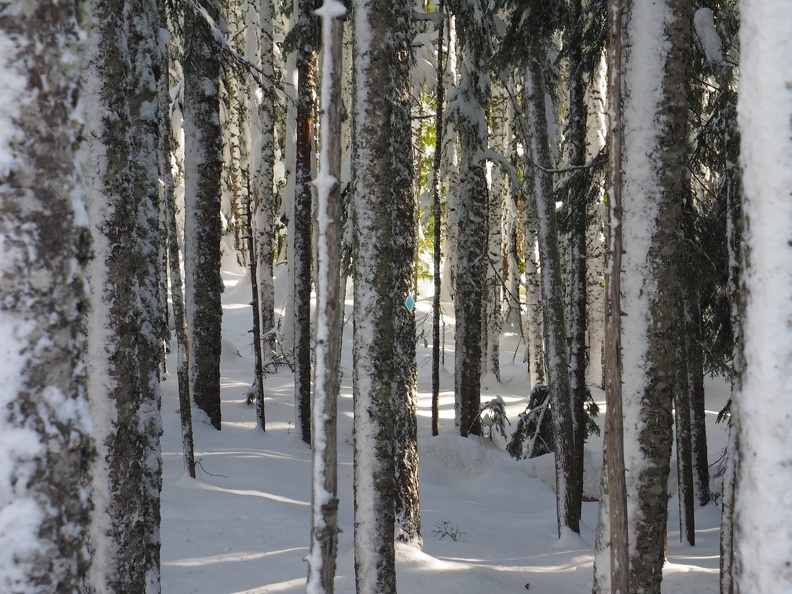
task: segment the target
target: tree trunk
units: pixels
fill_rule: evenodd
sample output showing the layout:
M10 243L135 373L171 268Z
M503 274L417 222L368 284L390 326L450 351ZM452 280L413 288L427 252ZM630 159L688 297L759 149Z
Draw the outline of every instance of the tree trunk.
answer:
M667 483L670 467L676 359L674 345L679 298L677 261L682 200L688 190L685 157L687 110L686 84L691 40L690 4L685 0L669 0L652 4L624 1L625 47L631 48L625 55L623 75L622 132L624 148L622 193L631 198L623 201L622 313L622 348L624 411L624 444L627 492L632 505L628 523L630 552L630 590L638 592L660 592L668 509Z
M597 594L630 592L630 557L625 466L622 343L622 277L623 237L623 149L624 139L622 101L622 70L623 0L608 0L608 48L609 162L608 166L609 198L608 239L610 250L605 282L607 289L605 298L604 383L606 398L606 411L603 462L602 490L596 542L593 591ZM605 567L609 549L609 567Z
M395 102L400 86L393 88L394 74L399 72L399 63L410 59L403 47L390 45L399 19L412 5L405 0L357 0L354 4L355 36L355 63L353 159L353 217L355 248L353 268L354 290L354 348L353 352L355 534L354 541L356 585L358 594L396 594L394 527L397 490L394 455L395 414L393 396L395 342L394 309L405 305L396 302L393 280L393 211L397 207L394 180L401 177L399 160L393 152L392 142L402 130L393 127L403 115Z
M792 53L792 6L789 2L744 0L741 4L740 51L740 84L738 119L741 136L740 160L743 172L743 219L741 285L743 367L733 406L738 448L734 536L735 556L735 589L739 592L766 593L792 591L792 506L790 473L792 440L789 424L792 413L789 370L792 353L789 324L792 317L790 274L792 267L792 234L789 222L792 218L792 171L788 166L792 151L792 62L777 57Z
M685 319L678 319L678 335L676 339L677 365L677 380L674 392L674 416L677 466L680 542L685 542L691 546L695 546L695 499L693 475L693 456L691 436L692 428L690 412L690 391L688 381L688 358L686 348Z
M742 389L742 379L744 368L743 324L744 314L740 297L743 212L742 207L741 180L736 177L740 174L736 171L727 170L726 186L727 208L727 233L729 268L728 278L729 286L730 316L734 341L731 386L731 402L733 407L738 392ZM720 594L732 594L735 590L736 569L734 532L737 483L740 474L738 466L740 462L738 455L738 429L731 415L726 454L726 465L723 480L720 544ZM730 90L729 113L735 117L727 119L733 128L732 133L736 131L736 95ZM730 138L727 131L727 141L739 141L739 135ZM726 158L735 156L727 154L730 147L734 151L737 146L727 146Z
M209 422L217 429L221 429L220 383L221 324L222 320L220 258L221 222L220 218L222 158L222 136L219 114L220 65L209 26L200 12L190 5L184 14L185 50L183 65L184 76L185 192L185 298L190 341L190 391L196 405L207 414ZM197 0L199 4L216 23L220 17L220 0Z
M274 188L276 100L277 96L273 81L274 77L273 15L272 0L261 0L259 7L259 57L258 62L261 69L261 78L266 86L262 90L262 99L254 116L260 138L260 150L253 155L254 169L254 187L253 192L255 207L254 224L259 297L263 364L267 364L273 357L275 346L274 284L273 280L275 192Z
M332 594L338 543L337 452L337 401L340 379L340 364L343 313L343 300L340 294L341 232L341 193L340 188L341 152L341 101L342 41L343 25L340 19L346 11L342 4L325 1L317 13L323 20L323 77L321 92L321 148L319 172L315 181L318 195L317 308L317 334L312 423L313 448L312 521L311 552L308 557L309 567L307 590L309 594Z
M392 188L389 199L391 214L391 232L390 257L393 301L393 401L395 420L395 441L394 445L396 486L395 513L395 538L418 548L422 548L418 464L417 413L416 324L414 310L407 301L416 295L416 239L418 205L413 191L415 178L413 164L410 160L401 161L398 156L411 154L412 148L411 109L412 99L412 86L411 77L412 53L411 44L414 34L411 21L412 8L410 1L393 2L390 14L389 50L395 54L388 67L390 82L388 89L391 105L389 135L392 173L388 178Z
M160 357L157 249L159 187L157 154L159 115L156 74L159 64L156 3L148 1L134 4L99 2L91 6L94 33L83 84L86 100L88 156L98 166L86 173L90 218L97 254L88 269L93 304L86 323L89 341L86 359L89 375L89 395L99 455L90 473L94 513L89 549L100 562L93 565L84 586L88 592L160 592L160 522L159 493L161 488L159 363Z
M573 189L574 193L571 197L572 227L570 242L571 258L570 302L571 306L569 323L571 337L569 378L572 410L574 478L572 482L572 496L577 506L576 513L580 518L582 510L584 461L584 451L586 432L586 419L585 404L586 382L587 263L587 214L585 189L578 184ZM587 119L583 73L581 68L582 48L573 45L570 50L568 69L570 74L569 89L569 164L573 167L584 167L586 159L586 129ZM582 0L576 0L571 3L569 22L572 31L576 27L582 12Z
M313 221L313 197L311 178L314 160L313 116L315 110L314 99L317 89L317 52L315 34L316 30L311 21L310 14L318 5L316 0L297 0L295 6L297 13L295 25L300 28L300 38L298 42L297 67L298 76L296 165L293 221L294 249L292 264L294 269L294 343L295 399L297 420L304 443L311 443L311 414L310 410L311 394L310 376L311 370L311 272Z
M461 81L451 102L458 104L448 113L454 123L460 140L459 197L456 274L454 307L456 320L455 333L455 393L459 403L460 432L462 436L481 434L480 405L481 379L481 349L483 326L482 316L487 264L487 212L488 194L484 153L487 146L487 115L490 99L490 86L488 61L490 53L490 39L489 18L482 0L469 3L454 2L451 6L456 16L464 63L461 67Z
M436 107L435 118L435 140L432 183L433 217L433 274L434 288L432 312L432 335L433 339L432 358L432 381L431 426L432 435L436 437L439 433L440 352L440 327L442 276L441 271L441 219L442 213L440 191L444 133L445 85L443 79L444 69L447 64L447 58L444 51L446 18L442 18L438 26L437 57L437 78L435 96ZM439 11L444 12L444 0L440 0Z
M706 506L710 501L709 470L706 421L704 375L704 353L699 338L702 334L701 327L701 310L699 301L700 295L696 292L685 299L686 318L689 328L686 333L686 354L687 380L690 409L691 435L691 443L695 498L699 506Z
M174 142L170 112L170 44L162 50L162 64L159 76L159 103L160 113L159 146L159 173L162 181L161 202L165 229L174 325L177 343L177 377L179 396L179 406L182 442L185 467L191 478L195 478L194 442L192 420L192 412L189 385L189 341L185 310L183 283L184 276L182 260L183 251L180 242L176 218L175 187L171 166L172 147ZM158 6L161 25L167 24L167 15L161 2Z
M537 385L546 383L542 317L542 299L540 277L541 269L537 244L537 226L536 203L532 188L532 181L526 181L524 241L525 261L526 305L527 313L525 319L528 356L528 367L531 390ZM533 180L534 171L529 171L525 177Z
M93 453L82 356L85 339L81 331L87 306L82 270L91 253L89 233L79 222L84 217L81 191L76 188L75 170L80 128L74 120L80 74L76 51L81 50L75 3L22 0L4 4L4 14L0 16L0 37L2 43L0 104L4 113L0 146L0 235L4 239L0 261L0 333L3 337L0 370L0 450L3 458L0 491L3 522L0 555L0 588L9 592L78 592L89 561L85 545L91 505L83 484Z
M583 477L576 477L573 419L568 360L566 349L566 331L560 256L552 179L549 138L545 113L545 93L544 76L545 53L542 41L533 41L529 49L529 61L525 75L524 106L528 128L524 134L530 134L529 154L534 162L534 193L537 211L538 240L541 268L543 325L545 330L546 360L555 443L556 493L558 532L561 537L567 529L579 534L579 502L575 500L575 493L582 493L582 486L575 483Z

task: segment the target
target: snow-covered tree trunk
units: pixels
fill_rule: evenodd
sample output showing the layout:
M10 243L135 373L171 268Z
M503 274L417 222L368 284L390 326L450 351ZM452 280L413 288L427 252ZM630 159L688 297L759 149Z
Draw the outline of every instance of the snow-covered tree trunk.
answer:
M341 351L343 300L340 293L341 235L341 198L340 181L341 159L341 119L342 23L339 19L347 12L344 5L336 0L326 0L316 14L322 18L322 26L321 145L319 172L314 182L318 196L317 303L316 357L312 409L312 472L312 533L307 590L309 594L332 593L338 542L337 453L337 427L336 416L340 374L339 366Z
M603 230L603 221L606 208L604 204L604 191L600 190L599 200L590 205L587 220L587 319L588 363L587 381L599 387L604 386L604 372L603 357L605 330L605 286L604 282L606 246L604 242ZM605 145L606 139L606 110L605 99L607 94L606 83L606 66L603 58L596 69L592 83L586 88L587 116L586 162L593 161Z
M180 240L176 215L175 184L172 168L173 147L175 142L171 125L170 104L170 44L160 39L161 66L158 83L159 105L159 172L161 183L161 209L165 231L173 317L177 346L177 375L183 454L186 469L191 477L195 478L194 442L192 420L192 410L189 386L189 338L186 317L183 286L184 273L182 259L182 244ZM164 26L168 20L164 3L158 3L160 23Z
M502 309L503 265L503 225L504 205L509 189L509 178L507 172L496 165L490 170L491 186L487 210L488 224L488 241L486 271L486 289L484 303L485 327L486 331L482 339L482 374L491 373L500 382L500 337L503 321ZM490 116L492 135L490 144L497 153L502 155L506 153L509 145L509 113L510 101L502 84L494 83L493 88L492 110Z
M730 315L733 337L733 354L731 388L731 403L735 402L737 393L742 389L742 376L744 368L744 346L743 341L744 301L740 299L742 223L743 218L741 185L734 175L727 174L726 182L727 212L728 277L729 287ZM720 594L732 594L735 589L735 562L734 529L736 494L736 484L738 476L738 428L731 417L726 452L726 463L723 478L720 541ZM736 107L735 94L730 90L732 94L729 101L730 111L735 117L730 119L732 125L736 125Z
M81 360L85 340L80 328L87 305L81 271L91 251L82 199L77 189L75 155L80 127L75 117L80 61L76 3L22 0L5 4L0 19L0 107L3 122L0 134L0 231L2 242L0 266L0 440L3 470L0 479L0 591L28 593L77 592L88 561L85 544L90 503L82 483L93 451L85 385L85 369Z
M395 308L404 308L402 289L396 290L394 270L394 216L403 216L403 202L408 200L401 192L410 191L409 172L403 165L404 152L397 152L397 142L409 142L410 126L405 106L409 100L409 87L403 79L407 75L410 57L409 38L405 33L412 4L409 0L358 0L355 4L355 76L353 156L354 187L353 194L353 217L355 242L354 273L354 369L353 374L355 423L354 442L355 464L355 562L357 593L396 593L394 530L395 501L398 495L394 456L396 417L394 398L396 343L404 339L404 334L397 336L394 324ZM393 184L396 179L408 179L404 184Z
M221 207L222 139L219 112L220 68L214 38L221 10L221 0L197 0L197 6L188 5L184 15L185 50L183 63L184 77L185 189L185 296L190 342L190 392L194 401L208 416L209 422L217 429L221 429L220 384L220 355L222 311L221 301L222 281L220 271Z
M454 308L456 321L455 332L455 392L459 405L460 435L481 434L480 412L482 319L487 264L488 198L485 155L488 144L487 120L490 98L490 75L487 61L491 53L490 16L483 0L474 0L470 2L448 2L455 14L463 60L460 67L461 80L449 104L449 117L454 123L460 142L459 191Z
M525 269L526 314L524 319L526 342L528 353L528 367L531 389L546 382L545 373L542 315L542 299L540 278L541 268L537 244L537 220L535 200L532 188L528 186L530 182L526 186L524 236ZM535 173L529 172L529 177Z
M310 379L311 367L311 295L313 215L313 195L311 179L315 155L313 131L317 77L317 29L311 14L318 6L317 0L295 0L295 25L298 29L298 45L296 61L298 75L297 98L297 134L293 222L294 250L290 265L293 269L294 292L294 363L295 414L303 441L311 444L311 415L310 411L311 391Z
M274 180L275 154L276 90L274 82L274 44L273 11L272 0L263 0L258 3L259 17L256 29L258 33L258 63L264 85L254 118L256 124L252 160L254 167L253 191L255 208L255 222L256 252L263 359L264 365L272 359L275 348L275 313L273 269L275 250L274 223L275 197ZM256 12L250 7L249 21Z
M396 485L395 516L396 539L420 548L422 544L419 495L417 415L416 322L413 302L416 296L417 206L414 190L415 176L413 162L403 157L412 151L411 109L412 91L410 69L414 60L411 45L414 34L411 18L413 7L409 0L392 2L390 16L389 51L395 55L389 62L389 81L388 92L391 104L388 147L391 172L391 235L390 256L394 306L393 311L393 400L395 420L394 448Z
M443 183L445 187L446 229L442 250L445 255L442 273L442 301L453 302L456 290L458 221L459 215L459 140L457 131L447 112L444 124L444 144L441 167ZM443 78L447 96L451 96L458 83L459 73L457 56L458 52L458 43L454 16L449 14L447 19L448 31L446 40L446 66ZM459 412L458 405L455 414L455 425L459 425Z
M443 152L444 132L445 96L444 69L448 61L448 56L445 46L446 19L444 18L438 24L438 34L436 50L435 117L435 143L433 160L432 181L433 251L433 286L434 290L432 305L432 394L431 407L431 431L433 436L439 435L439 411L441 326L440 328L442 289L441 258L442 234L441 169ZM445 10L444 1L441 0L438 9Z
M659 592L664 561L668 497L667 489L672 441L672 412L676 367L674 344L679 303L677 258L682 200L686 192L685 157L687 102L685 90L691 38L690 4L684 0L668 0L651 4L626 0L622 4L624 23L622 41L624 50L622 88L623 194L621 227L623 242L621 297L622 322L621 335L622 386L624 410L624 450L628 504L629 587L632 592Z
M740 4L742 22L740 27L741 67L738 119L741 135L741 161L743 168L743 198L742 275L744 365L741 384L735 394L734 417L738 431L738 467L734 533L735 559L735 591L761 593L792 591L792 505L789 467L792 463L792 434L789 430L792 407L789 367L792 356L792 299L792 228L789 223L792 218L792 169L788 166L792 160L792 62L786 59L792 52L792 6L789 2L743 0Z
M284 145L283 153L285 185L278 216L286 224L286 261L288 265L288 272L287 292L283 306L281 347L284 356L293 357L295 343L294 274L294 254L295 248L294 209L297 133L297 85L296 50L286 54L283 85L283 93L286 99L286 117L283 125ZM283 28L288 31L294 19L295 2L292 2L292 15L281 14L284 20Z
M223 159L222 188L223 194L221 210L226 221L224 226L232 226L236 259L240 266L245 266L248 254L245 237L247 225L245 218L248 184L246 178L250 175L249 162L250 119L248 109L249 101L243 96L249 92L246 80L242 80L236 71L233 63L226 60L221 64L221 121L223 133ZM229 49L241 56L245 56L245 15L242 9L246 0L226 0L219 17L225 22Z
M86 185L96 256L88 268L92 305L86 324L89 340L86 356L91 414L95 429L98 457L90 473L90 488L94 508L89 546L94 560L84 588L90 592L160 592L160 515L161 461L159 441L161 430L158 366L160 358L157 247L159 187L158 177L158 105L156 73L159 66L157 6L153 1L130 3L120 1L91 3L92 35L84 80L88 145Z
M579 502L575 501L576 492L582 493L582 487L575 482L583 478L576 475L573 418L568 359L566 348L566 331L560 255L551 169L550 142L545 114L545 87L544 80L545 54L542 36L530 44L528 62L525 72L524 109L527 129L524 133L529 137L529 154L533 164L534 196L537 214L537 235L541 264L542 308L544 333L546 349L545 353L555 442L556 496L559 537L569 530L579 534Z

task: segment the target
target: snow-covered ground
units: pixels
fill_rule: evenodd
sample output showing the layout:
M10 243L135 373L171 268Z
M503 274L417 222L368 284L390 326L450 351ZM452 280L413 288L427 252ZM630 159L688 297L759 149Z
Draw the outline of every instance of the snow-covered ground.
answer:
M292 379L287 367L266 378L267 433L255 429L254 407L246 405L246 392L252 380L250 289L241 269L228 256L224 260L224 337L222 365L223 429L219 433L195 416L196 459L200 462L197 480L189 479L182 462L175 374L163 382L163 450L162 537L163 589L164 594L304 593L310 528L310 451L295 432ZM453 328L447 318L445 370L441 375L441 436L430 436L431 354L422 337L418 345L420 474L423 552L406 546L397 547L397 582L402 594L482 593L539 592L558 594L590 592L597 502L584 502L582 539L558 541L552 480L553 464L548 457L518 462L487 440L459 438L453 426ZM718 591L718 531L720 510L713 503L696 511L696 547L679 544L676 478L672 469L669 529L669 560L664 571L663 592L700 594ZM343 380L339 403L339 522L341 530L335 592L354 592L352 461L351 319L344 325ZM528 401L527 373L516 335L503 334L500 383L488 375L482 393L482 403L500 394L513 423ZM728 396L728 388L721 379L707 382L710 463L719 458L726 441L726 426L715 424L715 417ZM601 457L601 439L594 437L589 444L587 491L596 487ZM420 297L416 313L419 331L431 345L430 302ZM595 398L604 413L604 394L594 389Z

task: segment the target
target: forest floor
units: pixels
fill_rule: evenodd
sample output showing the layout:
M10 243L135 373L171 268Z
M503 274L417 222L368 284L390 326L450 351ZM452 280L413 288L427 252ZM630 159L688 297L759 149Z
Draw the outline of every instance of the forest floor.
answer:
M254 408L245 402L252 377L250 287L240 266L226 256L223 272L227 287L223 296L222 431L218 432L195 416L195 449L199 465L196 480L190 479L183 466L175 372L162 384L163 398L162 589L165 594L304 593L310 530L311 453L295 431L292 374L285 366L265 379L267 432L256 429ZM486 439L458 437L453 425L453 318L446 317L445 364L441 376L441 436L430 436L431 367L430 299L419 297L416 312L418 327L419 452L423 551L399 544L397 551L397 583L402 594L461 594L534 592L560 594L591 592L594 535L598 502L584 502L581 538L557 538L552 456L515 462L499 445ZM668 561L664 569L663 592L678 594L718 592L720 509L713 503L696 511L696 547L679 544L675 463L672 459L669 508ZM347 301L342 360L343 377L338 414L340 533L335 592L354 592L352 465L352 343L351 302ZM482 404L498 395L503 398L512 427L528 402L529 382L518 335L502 334L501 383L490 375L483 379ZM707 411L710 463L722 456L727 428L714 420L729 395L724 380L707 380ZM593 436L587 444L586 492L596 496L602 452L601 438ZM599 425L605 420L603 391L591 388L600 409ZM169 368L175 370L175 340ZM282 304L283 290L280 282L275 291Z

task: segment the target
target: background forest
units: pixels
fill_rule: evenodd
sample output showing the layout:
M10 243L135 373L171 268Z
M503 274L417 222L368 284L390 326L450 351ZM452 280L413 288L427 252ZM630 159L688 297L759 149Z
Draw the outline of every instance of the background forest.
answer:
M792 592L789 363L792 358L792 199L792 6L782 0L708 2L611 0L279 1L271 0L0 0L0 349L0 587L9 592L353 591L382 594L401 591L508 591L535 586L556 591L658 592L665 572L675 591L716 591L713 563L692 561L694 545L719 562L720 592ZM262 565L242 575L226 555L190 543L222 543L230 526L243 558ZM217 563L229 572L209 579L203 567ZM293 575L306 559L307 579Z

